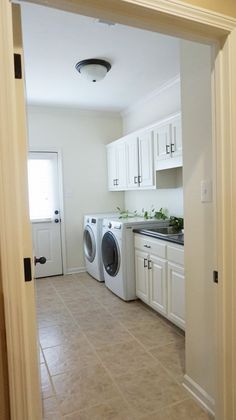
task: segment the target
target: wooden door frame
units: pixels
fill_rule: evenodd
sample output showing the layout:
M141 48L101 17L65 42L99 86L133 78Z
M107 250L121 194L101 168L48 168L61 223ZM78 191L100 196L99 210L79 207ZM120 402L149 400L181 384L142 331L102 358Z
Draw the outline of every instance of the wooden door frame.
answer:
M63 157L62 151L60 148L48 147L42 147L30 146L28 152L34 152L57 153L58 169L58 176L59 198L60 211L61 221L61 236L62 258L62 274L69 274L67 270L68 270L67 266L66 249L66 245L65 222L64 204L63 181L63 163L62 165Z
M236 247L233 247L233 240L236 236L235 216L236 212L236 156L236 39L236 19L190 5L178 0L101 0L28 0L30 2L95 17L112 20L128 25L160 32L202 42L213 43L219 47L212 74L213 92L214 133L217 176L217 222L218 229L217 258L219 275L218 296L218 377L219 381L218 408L218 420L236 420L236 414L236 353L235 349L236 339L236 289L234 282L236 275ZM0 108L0 200L3 204L0 213L0 225L1 231L0 248L1 268L0 277L4 290L10 390L10 401L12 413L17 413L18 418L13 414L12 419L21 418L29 420L27 406L31 404L27 396L26 375L31 373L27 372L26 347L28 343L21 339L21 333L24 329L25 322L23 305L24 301L19 285L23 275L23 264L22 260L23 250L20 228L21 220L19 185L19 164L17 158L18 149L16 96L13 69L13 47L11 5L9 0L1 0L0 5L0 62L3 63L0 74L0 89L1 93ZM14 198L9 193L9 182L14 192ZM12 297L17 305L12 305ZM36 412L35 419L40 418Z

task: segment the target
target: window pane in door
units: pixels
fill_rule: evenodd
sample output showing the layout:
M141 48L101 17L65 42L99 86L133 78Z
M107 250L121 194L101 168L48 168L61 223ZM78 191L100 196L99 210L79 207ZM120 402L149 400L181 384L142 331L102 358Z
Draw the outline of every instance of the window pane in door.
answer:
M35 220L48 219L52 217L54 211L55 203L54 205L53 182L53 170L52 161L48 159L28 159L28 172L29 194L30 220Z

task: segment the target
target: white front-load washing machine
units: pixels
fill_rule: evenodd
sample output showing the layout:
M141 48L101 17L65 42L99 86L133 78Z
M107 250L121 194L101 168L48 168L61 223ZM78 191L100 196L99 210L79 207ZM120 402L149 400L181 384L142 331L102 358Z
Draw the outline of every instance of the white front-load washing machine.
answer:
M101 245L102 231L103 221L104 217L115 217L118 215L115 213L101 213L103 214L84 215L84 222L83 245L84 253L86 270L90 275L100 282L104 281L104 276L101 255Z
M145 220L142 218L120 219L106 219L103 220L103 225L101 249L105 284L111 291L122 299L127 301L136 299L135 268L134 243L134 238L133 229L135 228L144 227L148 225L149 227L166 225L166 222L161 221L159 222L151 219Z

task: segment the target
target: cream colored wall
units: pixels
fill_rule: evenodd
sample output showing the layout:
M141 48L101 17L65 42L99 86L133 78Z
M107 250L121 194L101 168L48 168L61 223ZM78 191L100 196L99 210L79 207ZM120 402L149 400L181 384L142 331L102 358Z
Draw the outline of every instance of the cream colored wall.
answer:
M178 74L177 77L173 79L168 83L167 83L152 95L151 95L139 102L138 102L132 107L122 114L123 118L123 129L125 134L127 134L138 129L156 122L157 121L164 118L170 114L176 113L181 109L180 86L180 79Z
M174 83L166 84L166 87L161 89L160 92L146 100L136 104L129 112L123 113L123 133L126 134L151 124L181 110L180 85L179 77L177 78ZM170 215L183 216L183 199L182 176L182 171L179 169L176 174L176 184L169 184L170 188L166 188L162 178L166 176L166 171L162 171L157 173L159 187L163 187L154 190L126 191L125 194L125 207L131 211L136 211L141 212L142 208L149 210L153 206L157 209L162 207L168 210Z
M188 3L193 5L196 6L212 10L219 13L223 13L223 14L236 17L236 4L235 0L185 0L185 3Z
M212 273L214 269L213 202L202 203L200 199L200 186L201 180L212 180L213 175L212 164L212 137L211 104L211 51L210 47L186 41L181 41L181 66L183 141L184 165L183 174L184 196L185 232L185 261L186 283L186 317L187 321L186 338L186 374L213 398L215 394L215 385L216 381L215 370L215 302L214 298L215 286L212 279Z
M118 114L76 110L76 109L31 106L28 108L29 142L31 147L50 148L58 148L62 150L63 167L64 201L66 238L67 270L72 272L84 267L82 242L83 232L83 214L92 213L111 211L115 211L117 206L123 207L125 195L121 192L108 192L107 183L107 169L105 144L121 136L122 128L121 119Z

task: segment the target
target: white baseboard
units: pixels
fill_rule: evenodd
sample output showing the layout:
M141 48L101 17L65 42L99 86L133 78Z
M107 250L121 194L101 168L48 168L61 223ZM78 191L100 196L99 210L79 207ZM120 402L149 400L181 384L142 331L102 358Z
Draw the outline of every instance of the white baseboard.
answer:
M72 268L68 268L64 274L66 275L67 274L71 274L82 273L86 272L86 268L84 267L76 267Z
M202 388L190 377L188 375L184 375L183 385L186 390L193 396L204 409L212 415L215 416L215 400Z

